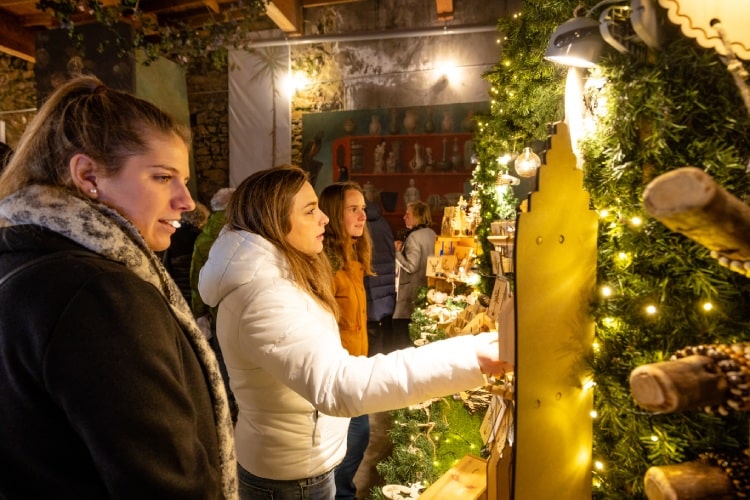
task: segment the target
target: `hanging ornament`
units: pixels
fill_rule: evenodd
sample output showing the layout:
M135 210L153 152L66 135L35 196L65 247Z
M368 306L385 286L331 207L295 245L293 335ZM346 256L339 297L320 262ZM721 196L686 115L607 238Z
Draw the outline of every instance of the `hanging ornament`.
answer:
M518 175L522 177L532 177L536 175L536 170L540 167L541 163L539 156L532 151L530 147L525 147L523 151L515 161L515 169Z

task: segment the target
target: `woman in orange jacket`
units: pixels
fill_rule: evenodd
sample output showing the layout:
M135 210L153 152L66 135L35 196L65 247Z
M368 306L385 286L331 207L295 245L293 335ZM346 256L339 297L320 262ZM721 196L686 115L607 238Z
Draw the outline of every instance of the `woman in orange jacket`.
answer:
M331 218L325 227L324 249L331 263L334 273L333 291L339 309L338 324L343 347L353 356L368 356L366 293L364 285L364 276L373 274L370 266L371 258L371 241L366 222L366 205L362 188L355 182L339 182L326 187L319 197L319 208ZM347 450L343 462L335 469L336 499L356 499L356 489L353 479L369 442L369 416L365 414L351 419L347 437Z

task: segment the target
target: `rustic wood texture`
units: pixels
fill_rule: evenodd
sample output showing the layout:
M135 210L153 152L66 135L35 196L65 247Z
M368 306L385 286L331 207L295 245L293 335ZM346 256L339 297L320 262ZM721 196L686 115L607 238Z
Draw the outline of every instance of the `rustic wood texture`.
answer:
M650 467L644 477L645 492L649 500L701 500L705 499L718 500L730 500L735 498L735 491L729 478L721 468L707 465L700 462L688 462L682 464Z
M682 167L657 177L644 190L644 206L647 212L673 231L678 232L729 259L743 261L750 260L750 207L717 184L710 175L695 167Z
M724 375L716 372L713 361L710 357L694 355L675 360L639 366L632 371L630 377L631 394L638 405L649 411L657 413L667 413L716 405L725 400L728 387L728 383Z
M440 500L451 499L474 500L486 500L487 463L484 459L471 455L466 455L459 462L436 481L419 496L420 500Z

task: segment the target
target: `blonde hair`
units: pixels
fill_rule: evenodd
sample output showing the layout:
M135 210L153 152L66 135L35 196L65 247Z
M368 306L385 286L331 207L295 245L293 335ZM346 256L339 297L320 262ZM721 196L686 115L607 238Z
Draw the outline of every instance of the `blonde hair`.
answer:
M191 139L190 130L151 103L127 93L106 87L99 79L91 76L82 76L65 82L48 97L28 126L0 179L0 199L28 185L35 184L65 187L76 193L69 171L69 162L74 155L81 153L89 156L106 170L109 175L115 175L130 157L146 153L149 148L149 137L154 134L176 135L189 147Z
M287 235L291 230L291 212L294 198L308 180L308 174L303 170L293 165L284 165L269 169L258 171L248 177L237 187L226 208L226 216L227 224L231 229L248 231L264 238L278 248L288 261L293 279L300 288L309 294L326 309L337 315L338 309L332 289L333 275L328 259L322 252L314 256L307 255L290 245Z
M324 245L327 254L331 257L340 261L342 267L346 267L349 261L356 261L362 264L366 275L373 275L371 264L372 243L367 225L365 225L363 235L352 242L352 238L347 232L344 221L345 201L345 195L347 191L354 190L362 194L364 200L364 192L358 183L349 181L336 183L328 186L322 191L319 200L319 205L322 211L330 218L329 223L325 226Z
M407 204L407 208L411 208L414 216L416 220L416 225L424 225L429 226L432 224L431 213L430 207L425 202L419 201L413 201Z

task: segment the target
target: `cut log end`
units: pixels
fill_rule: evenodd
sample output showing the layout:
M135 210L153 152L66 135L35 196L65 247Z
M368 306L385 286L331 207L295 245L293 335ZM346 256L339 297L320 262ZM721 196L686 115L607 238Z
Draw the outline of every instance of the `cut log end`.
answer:
M630 382L631 392L635 398L638 405L651 412L658 413L669 413L678 409L678 400L673 396L678 394L670 378L662 371L655 367L655 365L646 365L634 369L630 377Z
M729 384L725 377L714 368L713 360L707 356L693 355L669 361L639 366L631 372L630 381L631 393L636 403L643 408L654 413L666 413L717 405L725 401Z
M735 491L731 481L723 469L700 462L688 462L682 464L650 467L644 477L645 492L649 500L695 500L699 499L728 500L735 498Z
M703 171L695 167L684 167L666 173L653 180L646 188L644 192L644 206L649 214L657 218L699 209L709 203L715 195L716 185L712 178Z

